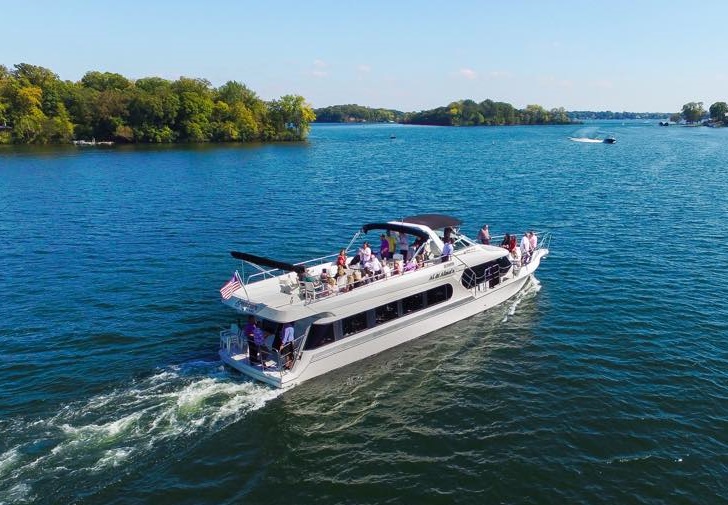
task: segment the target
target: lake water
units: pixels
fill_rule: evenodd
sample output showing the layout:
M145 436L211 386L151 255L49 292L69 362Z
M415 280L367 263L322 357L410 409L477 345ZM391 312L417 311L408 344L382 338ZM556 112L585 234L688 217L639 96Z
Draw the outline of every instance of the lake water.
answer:
M326 504L576 503L685 504L728 503L728 254L723 241L728 237L728 129L660 127L651 121L559 127L445 128L390 125L315 125L306 144L182 147L0 148L0 503ZM228 255L234 249L293 262L338 251L361 224L429 212L450 213L464 220L462 230L473 236L484 222L496 233L551 230L551 253L538 270L536 286L509 303L281 394L223 368L217 356L217 332L236 318L219 300L218 289L240 264ZM617 145L570 142L567 138L600 132L615 134Z

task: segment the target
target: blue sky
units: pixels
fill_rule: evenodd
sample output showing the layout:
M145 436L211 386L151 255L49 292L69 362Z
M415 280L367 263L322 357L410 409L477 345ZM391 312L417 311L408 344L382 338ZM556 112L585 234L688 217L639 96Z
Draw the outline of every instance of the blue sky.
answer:
M413 111L429 109L460 99L505 101L519 108L532 104L576 110L679 111L684 103L701 100L707 107L717 101L728 101L728 45L725 41L728 2L715 0L691 2L671 0L543 1L334 1L148 1L130 0L114 3L41 1L7 2L2 7L0 63L9 66L23 62L49 67L63 79L78 80L89 70L117 72L130 78L157 76L173 79L183 76L208 78L216 87L231 79L243 82L267 100L286 94L301 94L315 107L348 103Z

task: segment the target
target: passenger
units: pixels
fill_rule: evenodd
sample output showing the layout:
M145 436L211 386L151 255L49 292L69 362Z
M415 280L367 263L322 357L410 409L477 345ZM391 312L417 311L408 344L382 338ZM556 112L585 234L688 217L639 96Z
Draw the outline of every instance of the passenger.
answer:
M413 258L412 260L406 263L403 270L404 272L408 272L416 270L418 268L415 259Z
M500 245L500 247L502 247L506 249L506 250L510 250L511 236L507 233L506 233Z
M259 350L257 344L256 345L255 333L258 328L257 328L254 316L250 315L246 324L243 331L248 343L249 359L250 364L255 364L260 362L259 357Z
M396 238L391 235L391 231L387 229L386 234L386 235L389 245L390 257L387 259L392 259L393 255L397 249L397 242Z
M281 357L284 361L284 368L287 370L291 370L293 363L293 344L295 339L294 336L294 328L291 322L284 324L283 335L279 352Z
M353 274L353 283L351 287L353 288L355 287L359 287L362 283L362 276L360 271L359 270L355 270Z
M490 245L490 241L491 237L490 238L489 228L488 224L485 224L481 229L477 237L480 243L486 245Z
M446 227L444 230L443 242L446 242L450 240L452 235L453 229L450 227Z
M338 266L337 269L337 273L335 277L337 279L339 279L341 277L346 275L346 271L344 267L342 266Z
M524 234L521 240L520 247L521 256L523 264L528 264L530 260L530 254L531 248L530 239L528 233L524 233Z
M519 248L515 248L508 254L510 255L510 259L514 267L520 267L521 265L521 255L520 250Z
M538 240L536 235L533 231L529 231L529 238L532 254L537 248Z
M347 258L345 249L342 249L339 254L337 258L336 263L337 267L341 267L346 268L347 262Z
M372 255L372 257L367 269L370 273L370 275L375 279L379 279L382 275L382 266L379 260L376 255Z
M399 246L399 252L403 257L404 261L406 262L408 257L409 243L409 239L407 234L403 232L399 232L399 238L398 242Z
M418 236L409 248L408 253L408 257L414 259L415 255L421 244L421 240Z
M391 257L390 254L389 242L385 235L381 233L380 240L380 251L379 255L382 260L385 260Z
M441 259L442 263L450 261L452 255L454 251L453 242L453 238L448 238L445 242L442 252Z
M517 238L515 234L512 234L510 237L510 242L508 250L511 251L517 247Z
M420 254L419 254L415 256L415 260L417 269L423 268L424 266L424 259L422 255Z
M430 244L430 240L426 240L424 246L423 252L424 260L426 261L432 258L432 253Z
M365 241L359 251L360 262L362 266L365 266L371 259L372 254L371 249L369 243Z
M256 327L253 332L254 342L257 349L258 355L257 362L259 363L265 360L265 355L267 354L264 347L265 343L265 338L266 336L264 331L256 325Z
M306 269L305 273L303 275L303 280L307 282L315 282L318 280L309 269Z
M392 269L388 261L383 261L382 264L382 272L384 277L387 278L391 276L392 274Z
M395 260L394 263L393 268L392 275L401 275L403 272L402 260Z
M335 278L333 277L328 277L324 285L326 289L327 294L332 294L336 292L338 292L338 286Z
M326 284L330 278L330 276L327 269L325 268L323 268L320 277L320 279L319 279L322 283Z

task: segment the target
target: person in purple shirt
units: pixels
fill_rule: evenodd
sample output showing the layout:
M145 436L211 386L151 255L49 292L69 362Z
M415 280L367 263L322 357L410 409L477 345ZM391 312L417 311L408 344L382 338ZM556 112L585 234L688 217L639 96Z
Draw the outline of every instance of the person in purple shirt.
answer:
M250 315L247 323L243 330L247 340L249 352L249 361L252 365L260 362L259 355L259 346L256 341L260 339L255 337L258 332L262 333L260 329L256 325L254 316Z
M385 235L386 234L381 234L380 239L380 256L382 260L390 259L390 248L389 241Z

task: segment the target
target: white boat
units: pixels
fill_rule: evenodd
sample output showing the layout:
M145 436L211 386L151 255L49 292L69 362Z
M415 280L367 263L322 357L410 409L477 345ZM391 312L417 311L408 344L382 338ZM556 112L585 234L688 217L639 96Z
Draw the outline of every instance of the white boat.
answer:
M249 322L239 320L220 333L220 357L225 364L253 378L276 387L286 388L371 356L501 304L522 290L547 254L551 235L538 233L537 247L525 259L513 262L507 249L477 243L459 232L460 221L452 217L436 214L426 214L389 222L365 224L354 236L346 249L348 257L344 275L333 281L319 280L323 273L336 272L337 254L293 264L233 251L233 256L243 261L242 274L236 271L232 279L221 291L223 301ZM415 239L418 245L406 263L402 254L395 254L382 273L357 279L359 273L368 271L351 255L373 230L375 237L388 232L396 236L402 233ZM294 342L280 350L276 350L286 324L294 329ZM449 258L440 257L446 236L452 237L454 251ZM254 273L246 272L252 265Z

